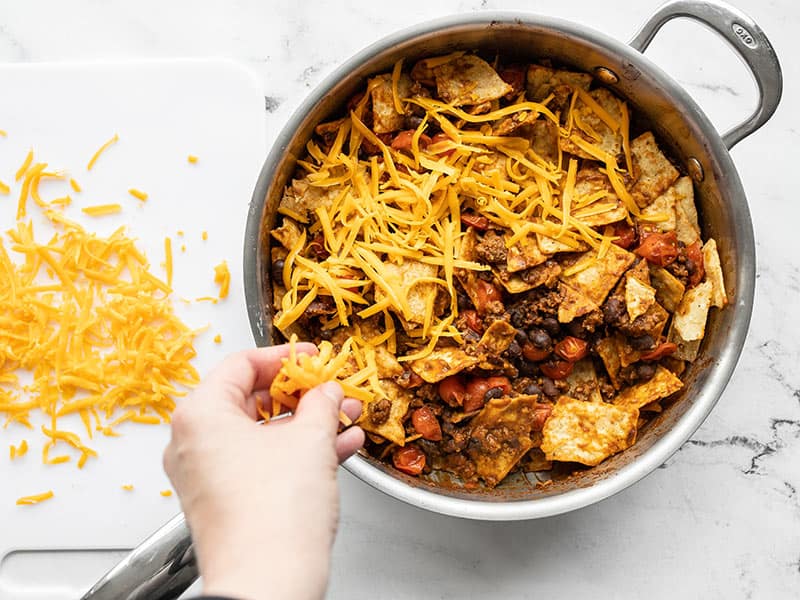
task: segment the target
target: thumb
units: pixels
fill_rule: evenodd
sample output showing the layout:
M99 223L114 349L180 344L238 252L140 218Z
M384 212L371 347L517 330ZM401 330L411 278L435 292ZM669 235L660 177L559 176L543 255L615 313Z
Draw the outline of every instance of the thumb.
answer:
M339 384L331 381L322 384L310 390L302 396L296 409L294 419L301 421L328 431L333 435L338 428L339 410L344 398L343 390Z

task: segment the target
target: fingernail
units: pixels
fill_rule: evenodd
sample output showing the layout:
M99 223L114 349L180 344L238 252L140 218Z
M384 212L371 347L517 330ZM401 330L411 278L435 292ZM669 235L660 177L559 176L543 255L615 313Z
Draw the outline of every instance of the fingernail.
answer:
M344 394L341 386L336 382L330 381L322 384L317 388L319 392L327 397L338 405L340 405L344 397Z

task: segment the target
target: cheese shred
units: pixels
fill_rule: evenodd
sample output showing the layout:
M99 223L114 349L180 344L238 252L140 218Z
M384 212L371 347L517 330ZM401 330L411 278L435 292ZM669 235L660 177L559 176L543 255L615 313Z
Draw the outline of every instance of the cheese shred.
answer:
M54 497L54 494L52 490L50 490L43 493L26 496L21 497L16 500L16 505L32 505L40 503Z
M115 132L114 136L104 143L95 153L88 162L87 167L87 171L91 170L99 158L108 148L114 144L119 141L119 137Z

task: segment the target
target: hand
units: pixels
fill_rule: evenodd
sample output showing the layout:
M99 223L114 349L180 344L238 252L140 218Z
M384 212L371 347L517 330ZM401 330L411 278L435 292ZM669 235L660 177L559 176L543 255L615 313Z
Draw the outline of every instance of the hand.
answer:
M364 432L355 426L337 435L339 409L355 420L362 410L358 401L344 398L340 385L330 381L304 394L293 416L264 425L257 423L257 402L270 407L268 388L288 353L288 345L244 351L229 357L173 412L172 438L164 453L164 467L175 488L190 527L206 593L252 600L264 598L303 599L323 598L327 583L331 550L338 521L337 465L364 443ZM316 353L316 347L311 344L296 344L298 353Z

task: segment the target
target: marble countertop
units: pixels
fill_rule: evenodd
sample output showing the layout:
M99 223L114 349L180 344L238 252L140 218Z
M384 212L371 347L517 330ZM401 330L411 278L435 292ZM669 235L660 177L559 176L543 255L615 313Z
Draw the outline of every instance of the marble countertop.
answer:
M554 518L518 523L481 523L439 516L398 503L342 473L342 515L329 598L586 598L797 598L800 590L800 317L792 307L800 292L800 208L788 185L798 154L800 134L792 109L800 102L800 75L796 61L800 6L790 0L734 0L764 28L783 61L785 85L783 103L769 123L732 151L750 202L757 241L758 271L756 298L749 337L739 365L719 404L693 438L661 468L635 486L597 505ZM268 131L273 136L300 101L328 72L360 49L390 32L431 18L457 12L502 9L528 10L576 21L626 41L659 3L581 0L557 3L506 0L373 2L349 0L339 2L268 0L158 1L93 0L10 2L0 0L0 61L23 62L86 59L226 56L243 62L264 78ZM739 61L719 39L693 23L675 22L665 27L647 54L686 87L721 130L749 114L755 104L755 88Z

